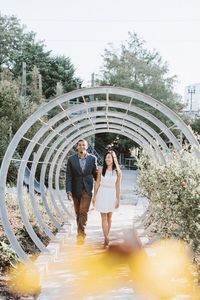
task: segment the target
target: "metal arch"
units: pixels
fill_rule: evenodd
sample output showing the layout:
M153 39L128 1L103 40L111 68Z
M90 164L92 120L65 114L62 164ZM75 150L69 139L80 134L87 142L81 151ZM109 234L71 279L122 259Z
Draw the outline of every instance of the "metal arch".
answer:
M138 126L143 130L146 130L149 134L155 138L155 139L159 144L162 148L164 150L167 152L171 152L170 151L163 139L160 136L157 132L144 122L132 116L127 115L126 118L126 120ZM120 119L120 123L124 115L124 113L119 112L115 112L109 111L107 114L108 119L111 115L111 117L115 117L116 119ZM96 112L92 112L90 113L91 117L101 116L105 116L105 114L103 111L100 111ZM79 115L78 117L73 117L73 123L75 123L78 121L80 121L80 117ZM78 110L76 109L71 113L78 112ZM85 114L80 116L84 119L85 118ZM104 105L105 104L100 105L103 107Z
M158 110L170 119L183 133L191 144L195 146L199 149L199 144L196 138L192 132L187 126L184 122L175 112L165 105L152 97L139 92L124 88L116 87L115 87L113 92L112 86L109 90L110 90L109 94L112 93L116 95L121 95L126 96L137 99L138 100L151 106Z
M168 150L168 149L166 145L159 135L152 129L147 124L145 127L145 123L131 116L128 116L127 119L129 121L135 123L141 127L141 128L143 128L153 136L159 143L163 149ZM53 125L58 121L56 120L61 120L61 116L60 115L61 114L57 115L54 121L46 124L46 128L51 126ZM62 124L57 127L57 131L59 132L65 128L63 127L70 125L70 121L68 121L63 124L65 125ZM122 115L123 117L123 114L118 112L116 113L109 112L109 116L111 116L116 117L116 121ZM99 112L92 112L91 115L92 117L105 115L103 114L105 113L101 111ZM39 139L37 135L35 136L34 137L34 141L37 142L42 135L39 136ZM73 122L79 121L80 116L73 118ZM49 137L52 133L53 135L52 139L57 133L54 134L53 132L49 135ZM39 130L45 132L43 127ZM85 114L80 117L85 118L86 116ZM142 127L141 126L143 125L144 123L144 127ZM42 145L44 146L44 142ZM133 119L134 121L131 120ZM79 129L81 128L76 128Z
M23 160L20 166L18 178L17 183L17 190L18 196L17 198L20 211L23 222L28 233L30 237L34 242L36 244L40 251L45 252L47 251L45 245L44 245L36 234L32 227L30 223L24 207L23 196L23 178L21 182L20 179L22 175L23 175L22 170L24 164ZM46 229L45 227L45 233L48 233ZM35 210L34 212L36 213L37 211ZM35 215L38 217L38 214ZM51 238L53 237L51 234Z
M112 94L122 96L126 96L132 99L133 98L149 105L153 107L158 110L170 119L184 134L190 143L198 148L199 148L199 144L192 132L186 125L184 122L178 115L165 105L153 98L149 96L139 92L130 89L118 87L95 87L93 88L88 88L79 90L80 92L80 97L83 93L85 95L83 96L94 94L100 94L104 93L107 95Z
M59 137L54 143L51 147L48 153L47 154L48 158L45 158L45 159L43 167L44 169L46 164L48 164L49 159L53 153L56 149L58 144L60 144L62 140L66 138L67 134L71 134L69 133L73 132L73 128L70 130L68 130L66 136L59 136ZM38 152L40 152L40 154L38 157L36 153L35 160L37 161L39 160L41 153L41 149L43 146L43 148L49 143L50 137L52 134L52 139L55 135L57 135L52 132L46 139L47 140L44 140L42 145L39 149ZM158 150L156 151L160 151L156 144L155 143L152 139L152 138L147 135L149 134L144 133L144 135L148 141L149 140L152 144ZM57 127L58 132L59 131L68 124L63 124ZM102 118L98 118L96 123L101 122L104 120ZM88 125L87 119L86 121L82 122L82 126L84 124ZM34 178L34 174L31 176L33 181ZM50 188L51 190L51 181L49 181ZM110 119L112 122L117 120L111 119ZM53 161L50 165L54 165ZM128 127L132 129L131 127L127 126ZM32 174L32 170L31 168L31 172ZM125 124L127 123L126 121ZM161 157L161 152L160 155ZM35 138L34 139L35 141ZM34 168L34 165L33 166ZM31 183L30 184L31 186Z
M147 135L149 134L145 134L143 135L155 149L159 157L162 162L165 160L161 151L158 147L157 145L150 136ZM54 159L59 156L62 151L63 151L63 146L64 148L66 143L67 144L69 139L68 139L64 142L63 142L58 150L55 155L51 165L50 170L53 168L54 164L56 163ZM50 157L59 143L60 145L61 140L59 139L55 141L48 153L48 154ZM143 137L140 135L135 131L131 131L126 126L124 131L131 133L137 137L138 139L139 140L144 141ZM84 133L85 130L88 130L88 127L85 127L78 132L79 135L83 133ZM96 123L95 129L99 128L104 127L104 124L97 125ZM99 118L97 123L99 122L107 121L106 120L106 118ZM112 128L118 128L119 131L118 131L120 134L121 127L119 126L115 127ZM71 130L70 129L66 135L73 132L73 128ZM90 124L87 120L83 123L86 125ZM109 126L110 129L110 126L117 126L112 124L114 120L112 120L112 122ZM90 127L91 131L93 128ZM73 133L76 134L76 133L77 132ZM71 138L71 135L70 136ZM51 171L49 173L51 172L52 173Z
M153 107L157 109L169 118L184 134L190 143L199 147L199 144L196 139L192 132L186 125L179 116L170 109L165 105L159 102L155 99L151 97L133 90L125 88L117 87L110 87L100 87L84 88L79 90L73 91L58 97L46 104L42 106L43 114L47 113L51 109L62 103L71 99L82 97L93 94L105 94L107 95L112 94L116 95L125 96L136 99L144 103L146 103ZM35 116L33 113L33 119ZM30 118L30 123L32 120Z
M144 144L136 138L134 137L130 137L130 135L125 132L120 132L119 134L119 131L115 129L109 128L110 129L106 128L104 129L100 129L96 130L95 129L96 133L101 133L110 132L122 135L127 137L130 138L137 143L142 147L144 148ZM79 137L78 133L74 140L70 139L71 141L70 143L65 150L65 152L59 160L59 162L57 166L57 174L61 173L60 172L60 170L62 166L64 160L67 154L71 149L75 143L79 140L80 136ZM93 133L90 131L81 135L82 138L87 138L87 137L92 135ZM58 175L56 177L56 190L59 191ZM148 143L146 146L149 147ZM58 196L59 194L59 192L58 191ZM152 148L151 150L153 150Z
M51 164L49 172L49 176L53 176L52 175L54 171L54 166L58 164L56 163L59 156L64 150L63 150L66 145L68 144L69 140L68 138L64 143L62 143L60 148L56 153ZM130 137L132 140L134 136L135 137L143 143L144 146L147 141L146 141L136 132L134 132L129 129L125 128L124 131L125 132L130 135ZM162 153L161 151L155 143L152 140L150 144L155 148L156 157L157 156L162 163L164 162L164 158ZM80 133L82 135L86 131L91 131L92 129L91 125L90 127L86 127L79 132L75 132L72 136L73 138L73 136L78 134L80 137ZM109 129L118 129L118 133L120 134L123 133L119 130L122 128L118 125L113 125L112 123L110 124L109 125ZM106 124L102 124L100 125L96 125L95 128L95 133L97 128L105 128ZM52 146L52 150L51 148L49 151L51 154L54 150L54 147L57 147L57 143L59 142L55 142L55 146ZM132 133L132 137L131 135Z
M17 188L18 201L22 219L27 230L31 238L36 244L41 251L43 251L46 247L41 245L40 243L41 243L40 239L35 234L26 214L26 211L24 207L23 194L23 182L24 174L28 159L30 154L27 150L29 148L27 148L22 159L19 169L18 173ZM53 238L53 235L47 226L43 219L41 215L36 201L33 202L31 197L30 197L33 210L33 211L40 226L44 231L49 238ZM36 160L32 165L32 166L36 167ZM29 192L30 196L31 196L30 190L29 188ZM32 190L31 184L29 184L29 185ZM28 145L32 144L34 143L28 143L30 144ZM40 246L42 246L41 250ZM38 242L39 244L36 243Z
M64 102L77 97L82 96L84 97L87 93L92 94L105 93L108 100L109 99L108 95L114 93L112 94L131 97L149 104L150 105L161 111L173 121L179 129L183 132L190 143L196 145L194 146L199 146L195 138L190 130L185 125L182 120L166 107L162 104L152 98L136 92L131 90L112 87L101 87L97 88L93 88L80 90L69 93L54 100L44 105L36 112L23 124L15 135L8 148L3 159L0 172L0 197L2 201L1 209L1 213L2 221L4 228L13 247L17 252L20 257L25 259L24 253L21 247L17 241L16 243L15 237L13 233L8 219L7 212L5 206L5 199L4 195L5 191L6 180L9 164L8 164L11 160L15 150L21 138L27 131L35 122L37 120L52 108L57 106ZM163 111L163 107L165 108Z
M56 165L56 161L59 156L63 151L64 147L69 143L73 136L78 134L79 136L83 134L85 130L88 131L92 130L93 128L92 126L88 127L90 128L86 127L80 131L76 132L69 137L64 143L62 143L60 147L57 151L52 161L52 163L49 171L49 175L52 179L53 169L54 165ZM42 167L45 171L47 163L49 159L52 155L57 146L61 142L59 138L58 140L55 141L51 148L48 152L46 157L44 159L45 164ZM131 132L133 136L137 136L137 140L141 140L142 138L143 143L143 147L145 143L148 144L147 142L136 133L129 130L129 134ZM155 143L155 146L158 152L161 152L158 154L161 160L163 159L162 154L162 153ZM52 188L52 184L50 180L49 181L50 189ZM120 133L120 126L118 126L118 133ZM96 128L98 127L102 128L101 127L105 125L98 125L100 126L96 126ZM71 132L73 132L72 129ZM96 129L95 132L96 134ZM66 135L67 137L67 134ZM43 175L44 177L44 174Z
M76 132L71 136L63 143L62 143L59 152L58 150L55 156L54 157L55 162L58 158L60 153L64 152L63 153L62 157L65 157L66 155L66 150L63 150L67 145L69 142L70 144L74 137L75 136L79 136L79 138L81 133L81 137L85 132L89 131L90 133L92 128L91 126L89 127L87 127L80 132ZM129 129L125 128L124 132L126 133L126 136L132 139L133 139L133 137L137 138L137 143L144 146L145 144L149 147L149 143L135 132L133 132ZM108 131L112 129L117 129L117 133L123 135L123 132L119 130L121 129L119 125L115 125L111 124ZM93 132L89 135L97 133L97 129L100 129L105 128L106 124L103 124L96 126L95 132L91 131ZM160 159L164 159L162 155L162 152L158 149L157 148L158 153L160 151L158 154L160 158ZM52 168L53 168L54 164L56 163L52 164ZM59 164L58 162L56 165L58 166ZM140 142L140 143L138 142L139 140ZM56 145L55 146L56 148Z
M58 116L59 118L60 120L60 115ZM50 126L50 125L49 124L49 126Z
M129 111L137 114L145 118L162 130L163 133L165 134L176 149L181 149L181 146L174 135L167 126L163 123L157 118L148 112L147 112L142 109L135 106L134 105L130 106L127 104L121 102L113 101L109 103L109 107L114 108L119 108L123 110L127 110L127 107ZM105 99L100 101L96 101L87 105L93 108L97 106L100 107L105 107L106 103Z
M50 132L52 133L48 136L48 140L50 136L53 135L52 138L56 136L61 130L62 129L64 128L63 124L59 126L58 125L56 132ZM34 136L34 141L36 144L39 139L40 139L41 135L41 133L39 136L39 133L43 128L41 128L38 133ZM98 117L101 113L102 115L102 111L100 114L98 113L91 113L91 115L92 117L96 115L98 115ZM41 147L45 147L47 144L43 142ZM39 157L35 157L35 161L39 160ZM33 163L32 168L35 168L35 164L34 165ZM31 145L30 143L27 149L28 151L28 149ZM53 125L54 124L49 124L49 127ZM34 176L31 176L31 177L33 181ZM60 135L59 138L62 138L62 135ZM47 123L46 126L43 127L46 128L47 128ZM65 125L67 126L69 123L69 122ZM119 112L118 115L120 114ZM139 132L141 133L140 130ZM30 185L31 187L31 182ZM33 195L33 190L32 193ZM131 119L130 117L129 119ZM59 118L60 120L60 117ZM159 135L158 136L159 138ZM24 160L24 157L23 158Z
M188 140L191 144L197 146L195 147L199 147L199 145L195 137L192 132L186 125L179 116L166 106L153 98L144 94L126 88L114 87L94 87L92 88L86 88L74 91L56 98L50 102L48 103L49 107L48 109L46 105L43 106L43 109L44 113L58 105L62 104L63 102L68 101L71 99L77 98L88 95L95 94L103 94L105 93L107 95L111 94L125 96L132 98L134 98L142 102L146 103L162 112L165 115L182 131Z
M33 182L35 177L35 173L36 167L37 166L36 162L39 161L40 157L42 153L42 149L46 148L46 147L52 138L53 138L58 134L54 132L51 132L49 136L44 140L42 144L39 148L37 153L35 155L34 159L35 163L33 164L31 168L30 183L30 191L29 189L30 196L32 199L32 204L34 208L35 206L34 200ZM69 122L65 122L67 123L62 124L57 127L57 132L59 132L66 126L67 126ZM39 135L39 131L34 137L34 142L36 142L40 139L41 135ZM26 150L27 151L29 151L29 153L32 151L33 145L31 144L30 143ZM61 139L65 139L66 136L64 136L60 135L58 139L60 141L56 144L59 144L61 140ZM140 134L146 136L147 141L148 140L153 139L148 136L147 135L145 131L144 134ZM29 158L23 156L23 160L26 159L26 160ZM97 121L103 121L102 119L98 118ZM45 164L48 164L48 160L46 161L45 159ZM113 119L109 119L113 122L115 120ZM139 133L141 133L139 127L138 129ZM54 146L52 144L51 148L52 150L52 147L55 148ZM91 113L91 117L92 116L95 114ZM137 128L133 128L136 130L137 132ZM130 128L131 128L131 126L127 126ZM52 151L57 150L55 149ZM153 140L152 144L154 142ZM31 147L31 149L28 148ZM39 222L41 221L39 220L38 220ZM86 116L81 116L84 117Z
M113 102L109 102L109 107L114 108L119 108L123 110L127 110L128 109L129 111L137 114L140 115L148 120L162 130L163 133L168 137L169 141L173 144L174 148L179 149L181 149L181 146L174 135L166 125L164 124L157 118L151 114L147 112L142 109L135 106L129 106L128 104L120 102L112 101ZM104 107L107 105L108 107L108 105L107 101L103 100L100 101L88 102L88 108ZM84 104L80 104L78 105L74 105L74 107L67 110L72 114L73 114L83 110L86 106ZM56 119L59 120L65 117L67 117L66 116L65 112L61 112L50 120L50 121L54 122ZM71 119L70 118L72 125L74 125L72 120L75 118Z
M55 178L56 190L58 194L58 198L59 196L59 176L62 163L63 165L63 160L64 160L69 150L72 148L75 141L71 142L74 137L75 134L77 135L76 141L79 137L80 139L80 133L75 133L73 136L71 136L65 144L70 143L71 146L69 146L65 149L63 154L61 158L59 158L59 162L56 165L56 173ZM109 130L107 127L106 132L111 132L126 136L127 137L135 141L141 146L145 148L147 147L148 153L151 148L152 152L153 150L148 143L145 140L145 143L147 143L146 146L137 139L136 141L135 136L131 135L133 136L129 135L132 134L131 130L128 130L128 133L125 129L123 132L119 130L120 128L120 126L116 126L118 127L118 130L117 130L111 126L109 126ZM89 128L87 128L84 130L89 132L83 133L82 132L81 137L83 137L83 138L88 136L94 134ZM101 129L102 125L100 128L95 130L95 133L104 132L105 132L105 129ZM55 161L58 159L59 154L54 157ZM56 164L52 164L52 169L53 167ZM65 147L67 145L62 145L62 147ZM107 124L104 124L104 128L106 125Z
M126 117L126 121L127 121L137 126L138 126L144 130L146 130L155 140L161 147L166 153L170 152L170 150L163 139L160 136L157 132L144 122L132 116L127 115ZM116 112L114 113L110 111L108 114L108 117L114 117L117 119L121 119L121 115L123 115L119 112ZM98 114L99 117L101 114L101 112L103 116L103 112L100 111Z
M46 167L48 163L49 159L55 150L57 146L60 142L60 136L59 138L56 143L55 141L54 144L46 155L43 166L42 165L41 177L42 177L40 181L41 181L41 183L43 182L45 173ZM61 152L62 154L62 150L60 151L57 150L58 155L60 155ZM51 166L54 166L55 164L52 160ZM51 186L50 182L49 183Z

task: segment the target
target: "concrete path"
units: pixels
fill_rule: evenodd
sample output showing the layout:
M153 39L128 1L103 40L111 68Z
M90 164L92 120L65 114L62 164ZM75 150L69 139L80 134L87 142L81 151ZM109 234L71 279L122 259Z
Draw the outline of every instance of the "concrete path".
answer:
M57 240L52 242L49 247L54 255L47 257L41 255L37 263L40 267L44 261L46 264L44 277L42 275L42 290L37 299L40 300L60 300L64 299L71 300L81 299L88 300L98 299L98 300L127 299L141 299L138 294L137 297L132 287L133 286L128 276L127 271L123 270L117 275L124 284L120 286L114 287L110 290L102 292L99 294L89 294L77 298L77 292L79 288L80 277L86 274L80 274L78 275L74 272L73 265L77 263L82 255L92 255L96 253L102 253L106 250L103 247L103 236L101 226L100 214L91 207L88 218L87 230L86 231L87 235L85 244L81 246L76 246L76 225L72 224L69 236L65 230L63 233L58 234ZM123 171L122 188L122 195L121 206L113 215L113 221L110 236L111 242L122 239L125 232L133 227L133 220L142 214L148 205L147 200L141 197L137 193L137 185L136 183L137 171ZM143 237L141 239L143 244L147 242L147 238ZM68 224L64 228L69 229Z

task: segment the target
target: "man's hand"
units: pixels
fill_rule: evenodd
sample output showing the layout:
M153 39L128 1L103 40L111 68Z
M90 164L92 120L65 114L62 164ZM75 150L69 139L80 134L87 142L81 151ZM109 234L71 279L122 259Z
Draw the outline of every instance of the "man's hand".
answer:
M67 196L69 201L73 201L72 193L71 192L67 192Z

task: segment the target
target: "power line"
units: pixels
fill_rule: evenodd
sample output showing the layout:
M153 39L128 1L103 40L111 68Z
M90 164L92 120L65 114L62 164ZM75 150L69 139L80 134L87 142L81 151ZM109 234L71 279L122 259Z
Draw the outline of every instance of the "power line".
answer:
M60 19L54 18L45 18L39 19L41 18L27 19L26 18L23 20L27 21L31 21L50 22L76 22L95 23L125 23L136 22L143 23L141 22L147 23L145 22L160 23L174 23L181 22L179 23L186 22L200 22L200 19L66 19L58 18Z

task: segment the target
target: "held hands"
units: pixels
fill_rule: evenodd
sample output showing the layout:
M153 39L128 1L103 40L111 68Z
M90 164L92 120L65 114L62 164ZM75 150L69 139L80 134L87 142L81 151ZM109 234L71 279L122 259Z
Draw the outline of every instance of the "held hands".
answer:
M69 201L73 201L72 193L71 192L67 192L67 196Z
M92 203L94 207L96 200L96 196L93 196L92 199Z

